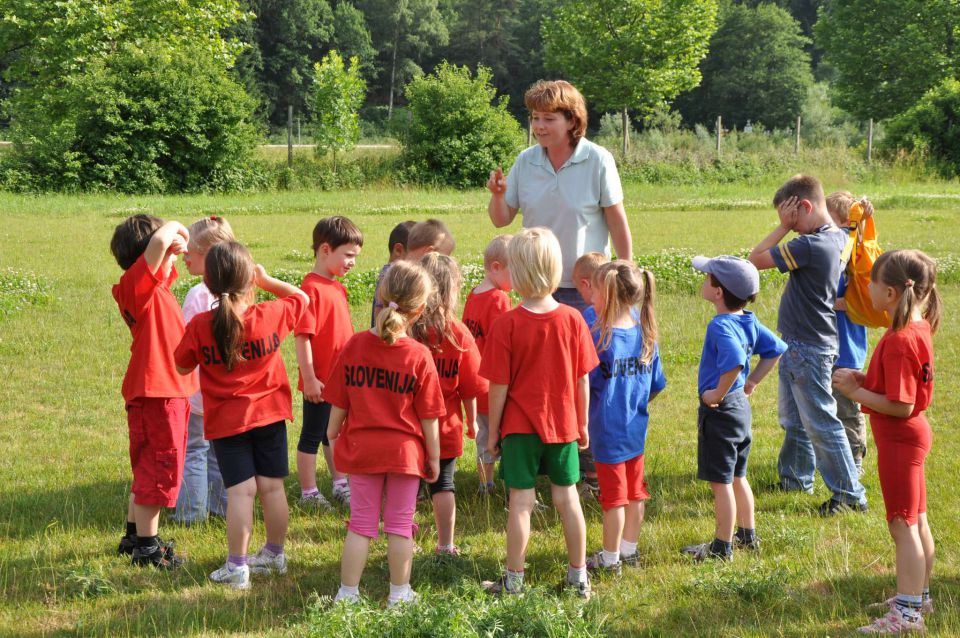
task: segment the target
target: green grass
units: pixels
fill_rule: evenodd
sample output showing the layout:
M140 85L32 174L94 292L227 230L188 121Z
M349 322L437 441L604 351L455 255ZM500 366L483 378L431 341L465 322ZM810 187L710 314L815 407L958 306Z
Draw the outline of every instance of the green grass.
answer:
M477 498L472 442L459 466L458 542L467 554L462 560L439 563L432 558L433 528L430 506L421 505L413 583L426 600L421 611L381 612L387 589L384 543L375 542L361 588L371 602L356 610L330 609L329 598L337 590L344 514L309 515L292 508L288 548L292 561L287 577L257 580L248 594L222 590L205 580L226 554L222 522L184 528L162 523L190 560L185 570L170 575L137 570L111 554L121 530L129 481L125 422L119 390L129 353L129 335L109 292L120 274L107 249L112 229L127 214L143 211L189 223L213 212L225 215L262 264L293 279L310 269L310 230L321 215L347 214L365 231L366 244L350 281L356 326L368 321L371 275L385 260L387 234L399 220L442 217L457 237L456 257L474 265L494 231L487 220L485 193L391 189L333 193L306 192L176 197L62 196L22 197L0 194L3 228L0 234L0 444L6 455L0 466L0 635L161 636L439 635L788 636L848 635L872 616L866 606L893 593L893 546L885 529L873 450L867 457L865 481L873 510L867 515L820 520L815 507L830 495L820 483L814 497L769 493L761 488L774 480L781 432L776 420L775 382L762 383L754 397L755 433L749 477L757 489L758 529L765 543L760 554L739 554L733 564L692 566L678 552L680 545L707 539L713 526L710 490L695 479L696 367L710 307L689 291L696 280L681 255L735 253L749 249L777 223L769 201L777 185L773 178L751 186L715 185L688 188L626 184L627 204L636 250L662 279L658 309L668 387L653 405L646 465L652 496L640 540L642 566L617 580L596 583L596 600L585 607L553 593L565 565L561 527L554 512L535 516L528 571L534 594L499 604L478 595L476 582L496 575L504 560L503 502ZM876 203L881 242L887 247L919 247L941 260L947 314L936 340L938 392L929 413L936 437L927 468L931 524L940 549L933 591L938 606L929 628L940 635L960 635L960 502L953 487L960 470L960 443L951 434L960 412L957 390L960 329L952 311L960 300L960 185L937 182L854 183L839 175L827 175L827 186L871 194ZM775 325L779 279L771 277L754 309L766 324ZM586 505L589 548L599 547L601 530L599 506ZM296 374L291 341L283 347L289 373ZM297 486L293 476L286 482L292 502ZM263 541L262 527L255 528L253 547ZM299 429L290 426L291 449Z

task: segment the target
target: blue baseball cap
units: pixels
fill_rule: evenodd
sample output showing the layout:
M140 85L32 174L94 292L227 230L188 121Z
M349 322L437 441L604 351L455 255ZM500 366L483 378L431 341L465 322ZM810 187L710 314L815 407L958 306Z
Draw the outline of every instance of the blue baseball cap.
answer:
M708 258L704 256L695 256L691 262L696 270L714 275L724 288L740 299L746 300L760 291L759 271L749 260L733 256L723 255L713 258Z

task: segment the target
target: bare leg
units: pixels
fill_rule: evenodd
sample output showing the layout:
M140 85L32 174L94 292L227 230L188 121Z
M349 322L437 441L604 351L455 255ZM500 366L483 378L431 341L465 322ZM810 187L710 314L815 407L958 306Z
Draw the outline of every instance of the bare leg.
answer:
M151 505L143 505L134 503L134 517L137 529L137 535L141 537L156 536L158 533L159 517L162 507Z
M926 513L920 513L918 516L918 524L920 539L923 549L925 561L925 570L924 587L929 589L931 576L934 563L935 549L934 540L928 522Z
M643 521L645 510L645 501L630 501L625 509L625 521L623 531L622 538L632 543L636 543L638 540L640 528Z
M603 549L608 552L618 552L623 535L625 520L625 506L620 506L609 509L603 512Z
M566 543L570 565L574 567L580 567L586 564L586 535L585 522L581 507L580 501L575 485L565 486L559 486L551 484L551 491L554 504L560 515L564 530L564 535Z
M135 513L134 500L134 496L132 492L131 492L128 499L127 522L132 523L136 523Z
M298 450L296 456L297 474L301 489L304 491L313 489L317 487L316 473L317 455L305 453Z
M716 522L715 537L720 540L732 543L734 530L734 522L737 514L733 488L731 484L715 483L711 482L710 485L714 495L714 501Z
M530 533L530 519L536 499L534 489L516 489L510 488L509 509L507 527L507 569L514 572L522 572L524 568L526 549Z
M339 472L335 467L333 454L335 442L331 441L329 446L321 446L327 466L330 472L332 480L335 481L346 478L346 474Z
M477 466L477 470L479 479L482 484L492 483L494 479L494 464L478 463Z
M391 584L400 585L409 584L412 566L413 547L414 543L412 538L391 534L387 534L388 540L388 545L387 554L389 567L390 579ZM345 580L343 584L348 584Z
M347 586L354 587L358 586L368 557L370 538L360 535L348 530L344 544L341 562L341 583Z
M917 596L921 595L925 579L926 567L925 554L917 524L909 525L900 517L893 519L888 525L896 546L896 565L897 587L898 593Z
M257 483L255 478L251 478L227 489L227 502L226 523L229 555L237 556L246 555L250 537L252 533L254 500L257 490Z
M444 491L433 495L432 500L437 528L438 542L438 546L448 546L453 544L456 515L456 504L454 492L448 492Z
M267 542L276 545L283 545L287 534L289 511L283 484L283 479L260 476L256 476L257 491L263 508L263 513Z
M749 529L755 529L755 519L754 496L750 484L745 477L735 477L733 484L733 491L735 499L736 515L737 524L742 528Z

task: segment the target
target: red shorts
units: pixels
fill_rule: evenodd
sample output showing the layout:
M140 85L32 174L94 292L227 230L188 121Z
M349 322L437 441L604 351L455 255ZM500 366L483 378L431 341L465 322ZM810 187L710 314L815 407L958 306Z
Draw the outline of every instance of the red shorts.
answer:
M605 511L626 505L630 502L646 500L649 496L644 478L644 455L642 454L627 461L615 464L607 464L599 462L595 462L600 492L600 499L601 507Z
M929 425L923 415L908 420L871 416L871 426L877 449L878 473L888 522L900 517L909 525L916 525L919 513L926 513L926 493L924 469L925 459L931 447L932 435Z
M190 408L188 398L152 398L140 397L126 404L128 420L130 457L133 474L132 492L135 504L166 507L175 507L183 472Z

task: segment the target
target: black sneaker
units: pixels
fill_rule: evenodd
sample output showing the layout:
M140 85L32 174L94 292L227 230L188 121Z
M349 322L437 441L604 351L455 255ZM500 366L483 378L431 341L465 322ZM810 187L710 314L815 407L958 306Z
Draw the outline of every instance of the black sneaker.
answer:
M519 595L523 593L523 585L518 589L511 589L507 587L507 574L502 574L497 580L491 581L482 581L481 585L484 590L488 593L495 596L510 595Z
M153 547L153 551L146 553L140 547L134 548L132 556L132 564L139 566L146 566L151 565L158 569L165 570L172 570L180 567L183 563L183 559L179 557L175 556L173 548L161 545Z
M713 551L711 542L685 546L680 550L683 554L691 556L695 562L702 562L709 559L716 559L724 561L730 561L734 558L732 553L723 553Z
M124 535L120 540L117 551L118 555L127 555L131 556L136 548L137 537L134 535ZM159 544L163 550L172 553L175 546L175 541L171 540L167 540L165 541L161 539Z
M640 568L640 559L639 552L634 552L633 554L625 556L626 555L621 554L621 562L624 566L634 568Z
M834 498L832 498L820 505L818 512L820 516L829 517L838 514L851 512L862 513L869 511L869 505L865 502L860 502L851 504L840 501Z
M586 558L586 565L588 572L601 576L606 576L619 577L622 573L623 562L619 560L615 563L611 565L605 564L602 559L602 551L598 551Z
M741 536L735 535L733 541L734 547L738 549L755 550L759 550L761 542L757 535L750 538L745 538Z

